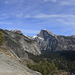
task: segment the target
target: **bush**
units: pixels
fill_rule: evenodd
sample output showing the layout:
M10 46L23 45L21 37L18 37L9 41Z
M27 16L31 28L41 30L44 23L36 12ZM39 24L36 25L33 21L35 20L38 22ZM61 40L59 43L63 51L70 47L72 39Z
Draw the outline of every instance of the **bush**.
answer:
M1 46L4 42L4 36L2 32L0 32L0 44Z

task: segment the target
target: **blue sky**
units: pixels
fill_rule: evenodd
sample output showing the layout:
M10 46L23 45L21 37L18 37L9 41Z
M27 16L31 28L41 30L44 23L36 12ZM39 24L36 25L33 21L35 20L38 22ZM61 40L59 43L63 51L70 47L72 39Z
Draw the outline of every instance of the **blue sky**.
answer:
M45 29L49 30L55 34L60 35L70 35L75 34L75 0L0 0L0 28L3 29L7 29L9 30L14 29L18 29L22 31L25 35L28 35L33 36L39 33L41 29Z

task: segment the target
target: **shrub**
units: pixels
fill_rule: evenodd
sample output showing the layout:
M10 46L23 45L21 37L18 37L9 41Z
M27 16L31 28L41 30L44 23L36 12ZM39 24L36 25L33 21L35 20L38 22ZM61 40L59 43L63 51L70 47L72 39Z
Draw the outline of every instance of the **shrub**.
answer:
M44 62L40 61L39 63L35 63L34 65L30 64L27 65L29 68L39 72L43 74L44 75L58 75L59 71L58 73L58 70L53 61L51 63L47 61L42 61Z
M1 46L4 42L4 36L2 32L0 32L0 44Z

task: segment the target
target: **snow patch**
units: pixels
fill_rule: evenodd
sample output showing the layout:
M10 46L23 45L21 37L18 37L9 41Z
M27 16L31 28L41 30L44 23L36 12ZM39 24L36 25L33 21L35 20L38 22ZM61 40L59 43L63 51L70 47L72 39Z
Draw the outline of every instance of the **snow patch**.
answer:
M34 40L34 38L30 36L26 35L23 35L26 37L32 40Z
M37 38L43 41L44 41L44 39L36 35L32 38Z

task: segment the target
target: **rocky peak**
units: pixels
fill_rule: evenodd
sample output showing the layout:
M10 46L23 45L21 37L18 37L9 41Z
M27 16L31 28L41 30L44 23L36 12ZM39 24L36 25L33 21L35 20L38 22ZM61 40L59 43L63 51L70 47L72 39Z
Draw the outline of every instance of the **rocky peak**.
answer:
M11 31L11 32L19 34L23 34L20 30L14 29L9 31Z
M51 38L55 35L53 33L45 29L44 30L40 30L42 31L36 36L42 37L40 38L44 38L45 42L48 38Z
M38 36L42 36L43 38L44 34L46 36L50 35L54 36L54 35L51 31L44 29L45 30L41 30L41 31L38 35Z
M34 38L28 35L23 35L29 39L34 40L36 40Z
M44 41L41 40L40 42L40 39L38 39L39 41L38 42L40 46L41 50L45 50L58 51L67 50L71 50L75 51L75 35L67 36L59 35L55 35L51 32L47 30L41 30L41 32L36 36L38 36L44 39Z
M28 36L23 35L21 31L19 30L14 30L8 31L10 30L4 30L0 29L1 32L3 32L5 39L5 43L19 56L17 57L23 58L27 58L27 53L25 52L33 53L31 54L37 55L41 54L40 48L39 47L37 41L33 40L33 38Z
M55 35L50 31L45 29L40 31L44 31L53 36Z
M54 34L53 33L49 31L44 29L45 30L41 30L41 31L37 36L43 39L43 40L40 41L40 39L38 39L39 41L38 42L40 46L41 50L51 50L55 49L57 45L57 41Z

